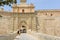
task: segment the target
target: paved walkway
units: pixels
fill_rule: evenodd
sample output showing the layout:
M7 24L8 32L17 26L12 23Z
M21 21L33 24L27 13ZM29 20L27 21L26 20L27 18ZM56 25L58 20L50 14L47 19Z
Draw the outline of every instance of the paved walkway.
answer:
M22 33L21 35L17 35L15 39L13 40L60 40L60 37L49 35L41 33L39 33L32 31L30 33L30 31L27 33Z
M31 35L26 33L22 33L21 35L15 36L17 37L13 40L39 40L37 38Z

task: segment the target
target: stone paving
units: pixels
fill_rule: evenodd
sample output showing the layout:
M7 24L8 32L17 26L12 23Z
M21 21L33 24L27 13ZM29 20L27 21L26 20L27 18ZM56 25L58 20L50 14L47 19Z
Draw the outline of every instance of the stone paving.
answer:
M60 37L49 35L41 33L38 33L33 31L29 31L29 33L23 33L19 35L16 36L16 32L13 33L9 35L0 35L0 40L60 40Z
M21 35L15 36L17 37L13 40L60 40L60 37L49 35L41 33L39 33L32 31L27 32L29 33L22 33Z
M17 37L13 40L38 40L38 38L26 33L22 33L21 35L15 36Z

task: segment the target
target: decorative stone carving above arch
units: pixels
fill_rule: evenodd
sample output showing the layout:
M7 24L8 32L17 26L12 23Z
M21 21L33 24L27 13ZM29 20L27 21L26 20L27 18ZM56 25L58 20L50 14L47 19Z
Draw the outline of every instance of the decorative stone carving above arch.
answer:
M25 25L28 23L24 20L20 22L20 24Z
M24 20L23 20L19 22L19 29L23 26L25 26L27 29L27 22Z

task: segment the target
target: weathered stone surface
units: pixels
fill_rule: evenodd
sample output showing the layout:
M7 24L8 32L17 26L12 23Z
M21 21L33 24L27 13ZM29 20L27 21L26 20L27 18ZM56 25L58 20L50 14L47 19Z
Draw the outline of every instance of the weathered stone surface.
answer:
M0 34L5 34L10 33L17 30L20 30L22 26L25 26L27 30L31 29L29 30L34 31L47 34L55 36L60 36L60 10L41 10L35 11L34 9L34 5L32 4L29 5L25 4L19 4L21 5L14 4L12 8L13 8L13 11L11 12L0 11L0 15L3 17L0 17ZM24 1L25 3L25 0ZM23 2L23 1L22 0L22 2ZM24 12L23 13L23 11L24 11Z

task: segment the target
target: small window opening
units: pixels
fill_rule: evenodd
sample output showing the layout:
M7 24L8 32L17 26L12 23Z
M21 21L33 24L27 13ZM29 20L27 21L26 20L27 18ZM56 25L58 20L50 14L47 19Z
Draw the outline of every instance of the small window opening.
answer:
M51 16L53 15L52 13Z
M25 26L22 26L22 28L25 28Z
M47 15L47 14L48 13L44 14Z
M0 17L2 17L1 14Z
M22 9L23 14L24 13L24 9Z

